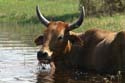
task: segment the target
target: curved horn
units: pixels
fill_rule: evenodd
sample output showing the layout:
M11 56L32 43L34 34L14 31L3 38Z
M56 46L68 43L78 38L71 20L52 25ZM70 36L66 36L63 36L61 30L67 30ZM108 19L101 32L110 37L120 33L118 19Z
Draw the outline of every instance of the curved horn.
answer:
M82 23L84 19L85 13L84 7L85 6L81 7L81 13L77 21L71 24L69 24L69 30L72 30L79 27Z
M42 24L43 23L47 28L48 26L48 25L50 22L42 15L40 11L39 6L36 6L36 12L38 17Z

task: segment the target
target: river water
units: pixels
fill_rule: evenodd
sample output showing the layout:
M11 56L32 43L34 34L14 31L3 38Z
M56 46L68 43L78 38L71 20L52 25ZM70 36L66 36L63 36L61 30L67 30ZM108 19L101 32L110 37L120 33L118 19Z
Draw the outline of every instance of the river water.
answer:
M0 35L0 83L34 83L36 80L36 71L37 67L36 52L37 48L35 47L29 46L28 44L24 43L24 40L16 40L9 38L12 36L6 32L1 32ZM29 41L30 43L30 40Z
M114 76L109 75L105 76L102 76L98 74L94 75L93 74L83 73L83 72L79 70L67 71L63 72L65 71L57 72L50 72L50 70L44 71L43 70L41 71L36 58L36 54L39 49L39 47L37 47L31 44L28 44L31 42L33 42L32 37L30 40L30 35L22 35L26 37L23 39L16 38L17 36L9 34L8 32L1 32L0 35L0 83L125 83L125 82L123 78L116 75ZM28 41L29 43L27 43Z

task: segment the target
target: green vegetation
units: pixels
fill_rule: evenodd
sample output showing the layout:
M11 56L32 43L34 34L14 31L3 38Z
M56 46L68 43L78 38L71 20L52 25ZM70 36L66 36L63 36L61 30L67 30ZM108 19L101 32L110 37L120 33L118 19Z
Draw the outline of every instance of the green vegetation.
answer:
M37 24L38 22L36 15L35 9L36 7L36 5L40 5L41 10L42 12L45 16L50 18L50 20L55 19L53 20L57 20L59 19L64 20L68 18L66 17L70 18L70 14L71 16L74 15L76 12L77 14L78 8L78 1L70 0L66 1L68 0L12 0L14 1L8 0L0 0L0 22L5 22L19 24L25 24L29 23L33 24Z
M124 13L125 11L125 0L78 0L80 1L80 5L84 5L85 6L86 14L89 15L110 15L111 16L115 13Z
M50 20L60 20L65 21L70 23L71 22L77 19L77 18L79 14L79 1L77 0L0 0L0 32L3 31L10 32L10 34L18 34L22 35L18 37L23 37L23 35L31 35L31 39L32 37L34 39L37 35L41 34L44 29L45 28L40 28L43 27L37 18L35 9L37 4L39 4L40 8L41 8L41 12ZM91 28L101 28L110 30L115 31L124 30L125 22L125 15L119 14L114 14L114 15L110 17L111 16L104 16L106 17L101 16L93 17L86 17L83 25L79 28L74 31L80 32L78 31L84 31Z
M13 31L24 34L25 33L32 31L34 31L34 34L38 34L41 33L42 30L39 29L44 29L39 27L43 27L40 23L38 19L37 18L35 9L37 4L38 5L39 5L41 9L41 12L50 20L59 20L59 19L63 21L71 22L73 20L77 18L78 14L78 1L70 0L58 0L58 3L57 0L12 0L0 0L0 30L9 31ZM32 29L34 30L29 30ZM17 30L19 31L14 31Z

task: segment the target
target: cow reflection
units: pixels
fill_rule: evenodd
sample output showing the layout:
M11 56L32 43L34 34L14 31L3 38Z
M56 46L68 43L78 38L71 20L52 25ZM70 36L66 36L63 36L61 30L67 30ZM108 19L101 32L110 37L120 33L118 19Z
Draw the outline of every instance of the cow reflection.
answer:
M40 68L39 72L37 74L37 83L68 83L69 80L70 82L72 75L73 74L69 71L56 71L53 69L52 69L49 71L45 69ZM64 72L65 72L65 73L64 74ZM75 83L75 82L74 81L74 83Z
M50 63L51 68L50 66L48 69L48 66L43 64L40 64L39 62L39 66L37 76L37 83L55 83L54 79L55 69L54 63Z
M56 71L50 70L49 72L41 71L43 72L38 72L37 77L37 83L124 83L125 81L124 79L120 79L122 78L117 76L119 75L113 75L115 76L111 75L107 74L108 75L102 75L91 73L85 73L79 70L74 70L66 71L68 70L64 71L66 70Z

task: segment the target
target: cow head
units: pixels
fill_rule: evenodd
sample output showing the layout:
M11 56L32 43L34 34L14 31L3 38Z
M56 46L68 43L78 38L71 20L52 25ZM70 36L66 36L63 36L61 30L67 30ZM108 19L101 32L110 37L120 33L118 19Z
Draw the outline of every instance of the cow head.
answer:
M45 25L46 29L43 34L44 35L42 35L37 38L36 39L35 41L36 45L42 45L42 47L38 53L37 52L37 57L39 61L43 63L47 63L51 61L54 54L55 52L58 56L58 52L59 53L63 52L66 48L68 44L69 41L74 42L75 40L78 41L79 39L78 37L74 35L70 35L70 32L68 32L74 29L79 27L82 23L84 19L84 7L81 7L81 12L79 17L78 20L75 20L77 21L71 24L66 23L61 21L52 22L47 20L41 13L39 8L37 5L36 9L36 12L38 17L41 22L41 23Z

